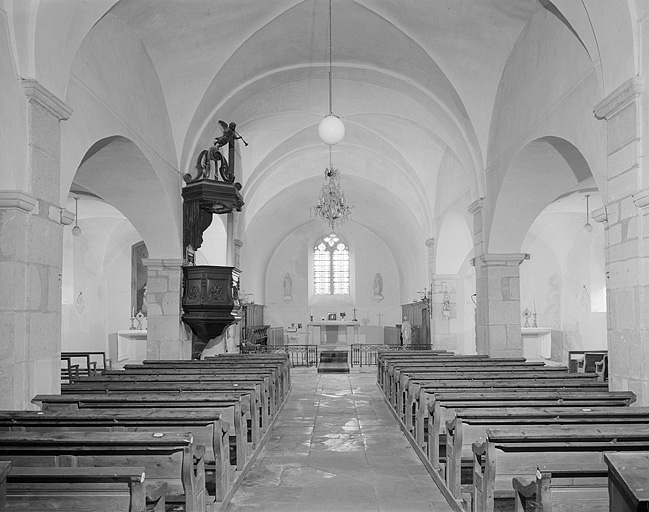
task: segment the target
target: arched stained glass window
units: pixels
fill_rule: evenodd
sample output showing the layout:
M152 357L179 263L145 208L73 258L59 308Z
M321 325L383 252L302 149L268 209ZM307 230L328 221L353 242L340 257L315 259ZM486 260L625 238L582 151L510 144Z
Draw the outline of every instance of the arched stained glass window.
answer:
M331 234L318 241L314 249L314 290L316 295L342 295L350 293L350 261L349 250L345 243L341 241L335 233Z

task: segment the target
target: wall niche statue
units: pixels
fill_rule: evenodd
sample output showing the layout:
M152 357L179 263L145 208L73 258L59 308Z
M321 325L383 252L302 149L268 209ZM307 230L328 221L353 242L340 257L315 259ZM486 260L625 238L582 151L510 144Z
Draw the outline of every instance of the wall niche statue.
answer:
M283 282L284 295L283 298L285 302L290 302L292 299L292 279L289 273L286 273Z
M374 300L379 303L383 298L383 281L382 277L380 273L376 273L374 279L373 290L374 288Z

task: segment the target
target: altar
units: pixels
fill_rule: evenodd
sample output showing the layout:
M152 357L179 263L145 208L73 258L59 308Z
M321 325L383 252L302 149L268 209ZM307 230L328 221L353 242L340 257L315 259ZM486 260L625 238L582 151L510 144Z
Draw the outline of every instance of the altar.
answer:
M307 344L312 345L318 345L326 347L334 347L349 346L355 343L359 343L359 327L360 325L358 321L340 321L330 320L332 321L312 322L307 323Z

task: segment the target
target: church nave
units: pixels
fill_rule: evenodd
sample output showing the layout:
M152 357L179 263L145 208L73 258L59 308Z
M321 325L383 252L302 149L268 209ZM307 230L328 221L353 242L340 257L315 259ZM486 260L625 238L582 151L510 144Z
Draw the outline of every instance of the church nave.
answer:
M355 369L346 374L317 374L315 368L291 368L292 389L263 449L233 498L228 512L272 511L327 512L415 512L426 511L445 512L451 509L402 432L376 384L376 367Z

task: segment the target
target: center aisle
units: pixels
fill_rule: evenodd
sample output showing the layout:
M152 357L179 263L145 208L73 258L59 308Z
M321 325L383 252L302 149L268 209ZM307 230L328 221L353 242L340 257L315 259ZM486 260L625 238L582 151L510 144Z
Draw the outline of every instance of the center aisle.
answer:
M261 453L232 500L228 512L291 512L358 512L365 511L390 512L451 511L450 507L401 431L376 384L376 366L343 374L318 374L315 368L291 368L292 390Z

